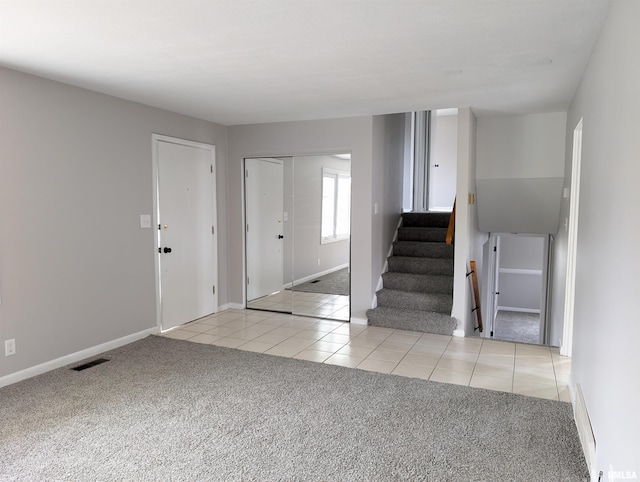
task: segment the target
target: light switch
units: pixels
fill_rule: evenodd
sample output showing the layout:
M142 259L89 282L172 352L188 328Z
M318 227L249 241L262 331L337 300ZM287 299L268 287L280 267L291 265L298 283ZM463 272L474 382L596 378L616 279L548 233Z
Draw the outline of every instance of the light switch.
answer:
M140 228L151 228L151 215L147 214L144 214L140 215Z

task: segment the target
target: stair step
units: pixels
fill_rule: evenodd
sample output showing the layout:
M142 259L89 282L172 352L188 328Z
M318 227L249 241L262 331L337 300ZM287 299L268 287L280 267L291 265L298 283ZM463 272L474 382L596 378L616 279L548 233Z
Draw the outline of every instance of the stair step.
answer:
M449 314L401 309L389 307L379 307L366 311L370 326L376 326L403 330L407 330L444 335L452 335L457 323Z
M446 243L446 238L447 228L435 227L407 227L403 226L398 229L398 241L414 241L437 242Z
M445 275L452 276L454 267L453 259L443 258L426 258L399 256L393 256L388 259L389 272L395 272L419 274L424 274Z
M452 296L448 294L414 292L388 289L384 288L376 293L378 306L382 306L414 310L418 310L430 312L451 313L452 303Z
M454 246L439 242L402 241L396 241L393 245L393 254L397 256L419 257L436 258L453 258L454 254Z
M408 227L434 227L447 228L448 226L451 213L433 213L428 212L424 213L402 213L403 222L403 226Z
M385 289L399 290L412 292L435 293L447 294L451 297L453 293L453 276L445 275L430 275L394 272L387 272L382 275L383 281L383 285Z

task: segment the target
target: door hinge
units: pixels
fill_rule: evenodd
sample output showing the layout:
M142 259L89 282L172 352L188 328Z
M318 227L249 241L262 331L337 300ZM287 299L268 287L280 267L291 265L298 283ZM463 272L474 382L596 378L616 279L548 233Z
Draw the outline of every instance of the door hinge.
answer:
M494 253L495 252L497 252L497 248L495 245L493 248Z
M245 177L248 178L249 176L249 171L247 170L245 170Z
M215 284L212 289L213 293L214 296L216 293L216 291Z
M247 277L247 285L251 284L250 283L250 279L251 278Z
M246 228L246 232L249 232L249 226L247 223Z
M213 165L210 165L210 172L213 173Z
M211 234L213 235L215 234L215 230L213 225L211 229Z

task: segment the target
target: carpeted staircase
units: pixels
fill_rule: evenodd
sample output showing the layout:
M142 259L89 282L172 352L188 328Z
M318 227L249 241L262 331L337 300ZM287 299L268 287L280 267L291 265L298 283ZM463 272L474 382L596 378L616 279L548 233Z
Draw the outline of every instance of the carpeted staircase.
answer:
M377 292L377 308L367 311L369 325L438 334L451 335L456 325L455 321L451 316L453 292L453 245L447 245L445 241L450 213L404 213L402 226L398 231L398 241L393 244L393 255L388 258L388 272L383 274L383 289Z

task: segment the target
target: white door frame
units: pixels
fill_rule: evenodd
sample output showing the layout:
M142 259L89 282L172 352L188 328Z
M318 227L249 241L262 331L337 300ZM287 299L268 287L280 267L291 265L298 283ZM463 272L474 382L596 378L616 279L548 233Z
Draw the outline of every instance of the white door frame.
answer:
M165 142L207 150L211 153L212 179L214 196L213 217L213 223L215 230L213 237L215 268L214 273L214 285L218 288L218 246L217 242L218 236L217 211L216 167L215 146L210 144L201 143L173 137L152 133L152 167L153 201L153 221L152 228L155 232L154 239L154 262L155 278L156 300L156 323L159 331L162 331L162 306L161 289L160 254L158 251L160 247L159 230L159 191L158 187L159 161L158 148L159 142ZM214 312L218 312L218 291L216 288L216 293L214 297Z
M560 350L561 355L566 356L571 356L572 351L575 297L575 287L577 252L578 221L579 211L579 201L582 143L583 118L581 118L574 130L573 143L570 204L568 226L567 265L565 295L563 334Z

